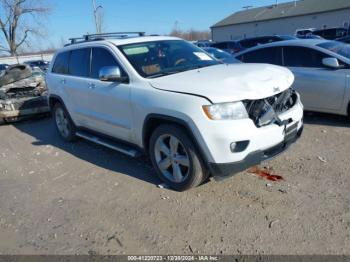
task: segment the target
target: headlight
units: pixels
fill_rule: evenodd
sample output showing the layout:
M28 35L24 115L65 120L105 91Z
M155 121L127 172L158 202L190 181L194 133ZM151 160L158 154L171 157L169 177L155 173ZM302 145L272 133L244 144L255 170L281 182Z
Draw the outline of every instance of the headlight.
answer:
M212 120L233 120L244 119L249 118L247 111L245 107L242 102L234 102L232 103L224 103L205 106L203 106L203 109L208 118Z

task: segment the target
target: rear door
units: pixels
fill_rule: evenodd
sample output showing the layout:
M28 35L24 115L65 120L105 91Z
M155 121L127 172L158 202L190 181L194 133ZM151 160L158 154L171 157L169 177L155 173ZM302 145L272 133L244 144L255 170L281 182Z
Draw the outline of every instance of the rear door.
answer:
M301 94L302 101L306 109L313 110L329 111L330 112L339 110L343 102L343 98L345 90L346 78L345 70L336 70L325 67L322 63L322 59L330 56L317 50L309 48L303 47L288 46L283 48L283 57L284 65L288 67L293 73L295 76L294 88Z
M89 106L89 99L87 82L90 72L90 62L91 48L79 48L81 49L76 49L69 52L68 72L60 81L65 96L64 100L68 105L70 113L74 120L76 125L83 127L87 125L88 119L85 117L91 114Z

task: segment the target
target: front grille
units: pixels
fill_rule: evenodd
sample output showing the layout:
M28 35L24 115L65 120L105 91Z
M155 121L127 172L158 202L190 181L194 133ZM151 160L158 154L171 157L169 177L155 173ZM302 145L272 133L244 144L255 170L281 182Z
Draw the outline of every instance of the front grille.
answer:
M282 113L287 111L295 105L297 101L297 93L292 89L288 89L288 90L273 96L264 99L256 100L248 100L244 101L245 106L247 110L249 116L254 122L257 127L260 127L268 125L278 120L278 116Z

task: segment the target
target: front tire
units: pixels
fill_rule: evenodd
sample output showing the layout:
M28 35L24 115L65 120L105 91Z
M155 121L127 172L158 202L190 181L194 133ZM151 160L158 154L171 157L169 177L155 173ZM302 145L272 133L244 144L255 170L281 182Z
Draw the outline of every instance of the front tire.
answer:
M160 179L162 180L172 188L178 191L184 191L198 186L206 180L208 176L208 172L193 142L182 128L176 125L162 125L155 129L150 139L149 153L153 165Z
M62 105L61 103L56 103L53 109L53 114L56 126L57 129L61 137L67 142L72 142L76 140L77 138L75 134L76 134L76 128L67 111Z

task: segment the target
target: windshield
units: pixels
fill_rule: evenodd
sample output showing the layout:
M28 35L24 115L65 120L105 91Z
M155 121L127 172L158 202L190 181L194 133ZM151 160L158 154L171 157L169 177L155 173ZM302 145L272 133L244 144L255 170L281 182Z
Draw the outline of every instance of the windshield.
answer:
M124 45L119 47L119 48L135 69L142 77L149 78L154 78L177 73L209 66L220 64L220 62L212 58L201 49L185 41L179 40L168 40L166 41L158 41Z
M350 59L350 46L347 44L346 44L339 42L334 41L330 41L325 43L319 44L317 46L328 50L344 57L348 59Z

